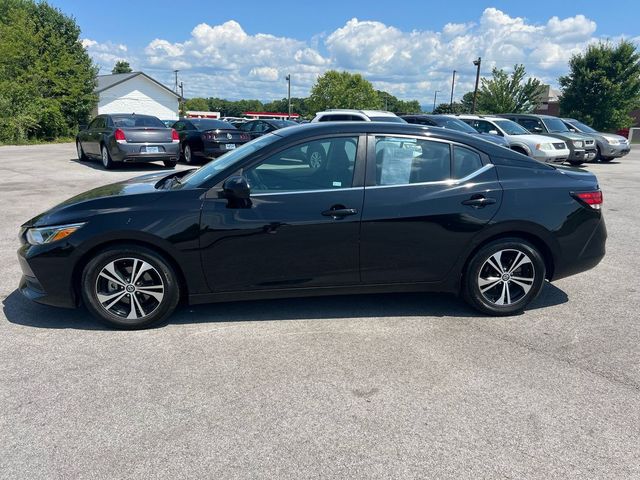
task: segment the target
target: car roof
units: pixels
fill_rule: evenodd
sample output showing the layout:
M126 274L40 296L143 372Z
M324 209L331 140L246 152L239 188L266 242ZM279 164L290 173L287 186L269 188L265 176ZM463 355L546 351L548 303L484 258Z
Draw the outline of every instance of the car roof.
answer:
M549 118L559 118L554 116L542 114L535 114L515 113L508 113L504 114L497 114L496 117L511 116L525 117L540 118L544 119Z
M386 116L393 117L398 116L392 112L380 110L370 110L348 109L328 109L323 111L317 112L316 115L328 113L358 113L363 114L367 116Z

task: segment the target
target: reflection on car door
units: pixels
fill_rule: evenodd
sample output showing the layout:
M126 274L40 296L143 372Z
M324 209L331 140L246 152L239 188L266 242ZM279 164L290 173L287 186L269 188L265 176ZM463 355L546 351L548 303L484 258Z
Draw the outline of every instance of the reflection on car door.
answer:
M100 155L99 146L99 138L101 129L101 125L104 123L103 117L99 116L92 120L87 129L85 133L85 139L83 144L83 148L86 154L93 155Z
M367 159L367 173L361 232L361 275L363 283L433 282L443 280L472 237L485 227L498 210L502 197L502 192L495 170L484 155L467 147L446 142L401 136L378 136L370 138Z
M360 137L351 135L325 138L294 145L264 159L240 172L246 177L251 187L251 206L247 208L231 208L226 199L213 197L205 200L202 213L201 238L202 261L209 286L214 292L244 290L320 287L359 283L359 230L364 192L364 142ZM300 154L302 148L323 148L328 157L323 169L313 169ZM215 188L206 196L212 196Z

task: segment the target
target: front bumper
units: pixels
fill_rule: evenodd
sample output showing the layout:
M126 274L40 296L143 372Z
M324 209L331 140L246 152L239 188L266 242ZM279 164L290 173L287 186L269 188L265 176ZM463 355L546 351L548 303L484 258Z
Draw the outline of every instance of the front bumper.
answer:
M177 142L175 143L116 143L110 152L113 160L119 162L143 163L157 161L178 161L180 144ZM156 148L158 152L146 152L146 148Z
M534 150L533 158L539 161L549 163L562 163L566 161L569 157L570 153L570 149L562 149L558 150Z
M614 145L610 144L605 144L601 150L601 156L609 158L620 158L630 153L630 146L627 142L623 144Z
M72 269L69 265L69 258L72 249L68 245L54 246L44 245L34 246L24 243L18 250L18 259L22 274L19 284L18 289L25 297L38 303L59 307L70 308L76 307L78 303L77 297L72 287Z

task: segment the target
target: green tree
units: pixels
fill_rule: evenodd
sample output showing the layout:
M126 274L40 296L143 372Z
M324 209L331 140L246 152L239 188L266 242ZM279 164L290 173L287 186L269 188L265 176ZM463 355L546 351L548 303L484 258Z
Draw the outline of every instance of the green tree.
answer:
M112 70L111 74L130 73L133 71L128 61L120 60L116 62L116 63Z
M184 101L184 108L186 112L186 110L197 111L209 111L209 103L208 99L202 98L191 98Z
M381 107L379 97L370 82L365 79L359 74L352 74L345 71L341 72L330 70L319 77L312 88L310 98L309 96L310 110L313 112L334 108L369 109L377 109Z
M32 138L51 138L74 134L80 123L85 123L96 102L94 91L97 70L79 40L80 31L74 20L44 2L38 3L28 0L0 0L0 142L19 142Z
M477 98L477 112L497 114L502 113L528 113L535 109L544 88L538 79L529 78L525 81L526 72L524 66L520 64L515 66L510 76L506 71L494 68L490 79L482 78Z
M631 126L633 121L629 115L630 111L640 106L640 55L633 43L624 40L616 45L606 42L590 45L584 54L573 55L569 63L570 71L568 75L560 77L559 82L562 89L560 100L560 108L562 115L578 118L601 131L610 131Z
M408 101L404 101L385 91L376 90L379 100L380 108L398 114L421 113L422 110L418 100Z
M441 103L433 110L432 114L454 114L469 113L471 109L470 106L468 110L466 109L466 105L460 102L454 102L453 104L447 103Z

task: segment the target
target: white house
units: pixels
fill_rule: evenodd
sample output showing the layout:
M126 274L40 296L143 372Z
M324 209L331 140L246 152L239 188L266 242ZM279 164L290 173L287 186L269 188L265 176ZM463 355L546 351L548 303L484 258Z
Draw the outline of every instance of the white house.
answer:
M142 72L133 72L120 74L102 75L97 77L97 87L95 91L99 96L98 105L92 114L132 113L152 115L162 120L177 120L179 109L179 95L164 85Z

